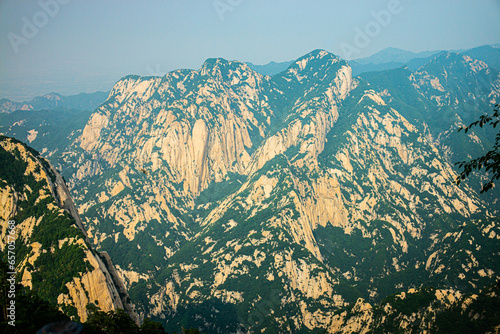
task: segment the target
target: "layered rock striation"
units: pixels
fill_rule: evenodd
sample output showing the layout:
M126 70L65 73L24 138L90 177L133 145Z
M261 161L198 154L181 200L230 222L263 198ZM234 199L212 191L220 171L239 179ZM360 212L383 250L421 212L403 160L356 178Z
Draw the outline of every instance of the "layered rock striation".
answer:
M87 318L87 305L92 303L105 312L127 307L133 316L133 310L125 303L126 291L118 289L109 270L114 270L111 261L103 261L98 253L93 250L79 216L62 177L45 158L41 157L36 151L12 138L0 137L0 151L3 164L0 175L2 185L0 204L1 228L0 249L6 254L13 244L15 248L15 264L10 269L16 272L21 284L36 292L43 298L57 305L70 316L77 316L83 323Z

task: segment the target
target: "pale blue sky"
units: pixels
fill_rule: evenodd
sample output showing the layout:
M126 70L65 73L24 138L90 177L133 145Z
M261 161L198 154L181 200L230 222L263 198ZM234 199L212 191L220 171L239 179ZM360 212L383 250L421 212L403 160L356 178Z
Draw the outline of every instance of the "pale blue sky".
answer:
M273 61L293 60L319 47L346 58L346 45L354 47L348 56L355 58L367 56L387 47L394 47L415 51L462 49L488 44L500 44L500 0L307 0L156 0L144 1L122 0L0 0L0 97L23 100L54 91L65 95L111 89L114 82L127 74L158 75L180 68L198 69L207 57L220 57L263 64ZM367 40L360 40L357 32L371 29ZM377 21L373 13L391 13Z

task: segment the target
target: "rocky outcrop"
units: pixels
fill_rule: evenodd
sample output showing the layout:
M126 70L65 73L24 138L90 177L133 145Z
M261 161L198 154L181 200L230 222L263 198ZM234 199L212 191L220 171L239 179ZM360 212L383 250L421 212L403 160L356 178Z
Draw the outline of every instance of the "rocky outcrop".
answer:
M413 289L390 296L378 304L372 305L359 298L356 303L346 310L336 315L329 328L327 333L370 333L378 331L386 332L393 332L400 331L404 333L434 333L448 330L456 327L458 323L469 331L476 332L486 331L492 333L496 332L500 327L490 318L498 316L498 312L491 309L485 311L480 303L498 303L499 297L497 289L488 287L476 294L468 295L456 290L427 288L417 290ZM459 315L460 319L455 318Z
M63 179L48 162L35 151L13 139L2 137L0 141L0 147L2 151L3 163L11 164L2 169L2 183L0 205L1 228L0 247L4 252L8 243L12 241L8 221L14 222L15 240L14 242L19 249L26 249L25 254L16 259L16 271L22 279L20 283L35 291L40 291L43 280L55 279L53 274L64 276L63 283L67 291L57 291L58 286L50 287L55 290L43 295L49 301L56 302L66 311L69 307L75 309L75 313L83 323L87 318L87 305L91 302L105 312L126 307L133 316L134 311L127 306L128 301L121 297L119 292L121 287L117 288L117 278L113 280L108 269L113 267L108 257L106 266L89 244L86 233ZM60 257L67 257L71 252L82 255L80 258L70 258L63 261L73 261L60 268L51 267L48 269L39 262L50 257L51 263L56 264L61 261ZM64 271L73 269L72 264L79 268L70 274Z

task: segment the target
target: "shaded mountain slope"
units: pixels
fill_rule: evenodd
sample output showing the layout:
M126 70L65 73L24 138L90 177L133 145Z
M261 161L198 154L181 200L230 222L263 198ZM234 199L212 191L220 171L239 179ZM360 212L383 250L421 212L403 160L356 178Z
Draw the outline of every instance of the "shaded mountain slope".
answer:
M2 165L0 172L1 184L1 215L2 219L0 247L3 255L7 256L7 249L11 249L10 245L15 245L15 265L9 269L16 272L21 284L36 292L40 297L54 305L58 305L68 315L77 317L83 321L87 319L87 304L92 303L104 311L126 308L132 315L133 313L126 301L127 293L119 284L118 277L111 276L109 271L112 267L112 263L103 262L98 254L91 247L84 228L62 178L39 153L16 140L1 136L0 141L0 150Z
M362 75L384 99L388 103L401 111L402 115L414 123L444 154L447 160L452 164L478 156L491 148L496 132L491 128L477 128L465 135L456 132L458 128L469 124L484 114L492 111L495 103L498 99L500 83L500 73L494 68L490 68L484 62L472 59L468 56L452 53L442 53L426 65L413 72L403 68L384 72L366 73ZM486 197L488 201L495 203L499 193L495 188L492 196ZM481 175L477 175L472 179L471 184L480 184Z

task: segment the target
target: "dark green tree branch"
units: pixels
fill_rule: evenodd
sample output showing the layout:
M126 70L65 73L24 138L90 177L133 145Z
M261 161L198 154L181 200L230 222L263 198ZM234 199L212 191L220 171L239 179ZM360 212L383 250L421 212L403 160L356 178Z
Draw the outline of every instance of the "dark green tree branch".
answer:
M489 190L494 187L494 181L500 179L500 132L496 134L494 147L484 155L470 161L464 161L456 163L457 166L463 170L461 172L456 179L456 184L458 185L470 175L473 171L478 171L483 170L491 176L487 182L482 185L481 193L487 192ZM492 115L482 115L479 120L472 123L468 126L459 128L458 131L464 130L466 134L474 126L484 127L482 126L492 126L494 129L500 122L500 117L499 104L496 104Z

